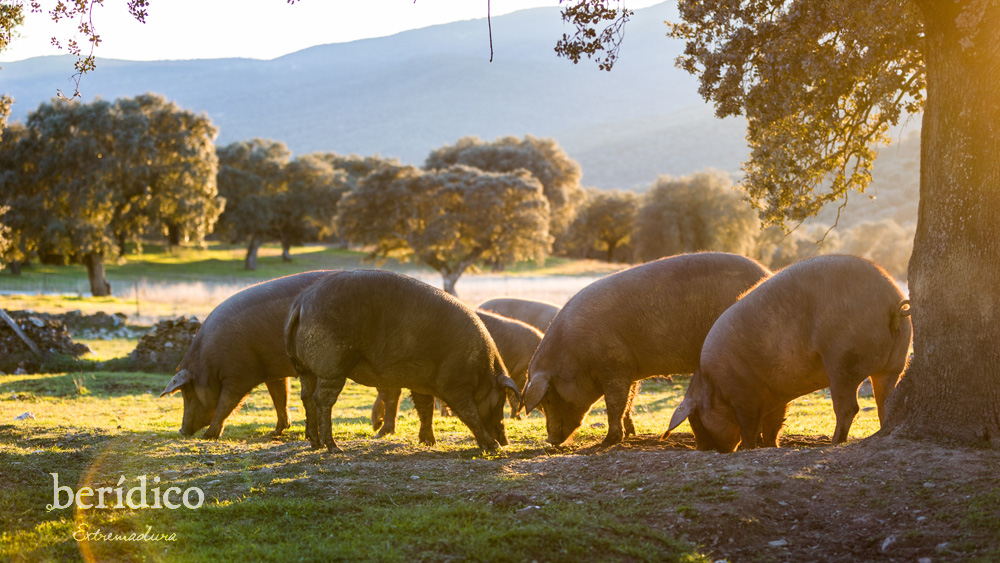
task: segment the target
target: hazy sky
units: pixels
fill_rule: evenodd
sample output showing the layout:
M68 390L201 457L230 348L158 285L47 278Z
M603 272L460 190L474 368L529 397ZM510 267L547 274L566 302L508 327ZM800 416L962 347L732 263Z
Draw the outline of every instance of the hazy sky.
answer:
M487 0L300 0L291 6L284 0L151 0L146 24L137 23L127 13L124 0L111 0L95 9L93 21L102 41L94 54L100 58L143 60L242 57L270 59L315 45L390 35L401 31L454 21L481 18L487 15ZM42 55L66 54L49 45L53 35L64 41L77 26L64 21L54 26L46 14L30 14L10 48L0 55L0 61L9 62ZM526 8L558 5L558 0L491 0L491 12L495 16ZM637 9L655 4L663 0L625 0L626 8Z

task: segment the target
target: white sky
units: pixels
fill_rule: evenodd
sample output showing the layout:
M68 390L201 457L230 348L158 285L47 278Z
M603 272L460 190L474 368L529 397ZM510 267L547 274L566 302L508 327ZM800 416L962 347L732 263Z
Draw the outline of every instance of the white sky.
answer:
M401 31L461 20L484 18L487 13L487 0L299 0L292 6L284 0L151 0L146 24L139 24L128 15L124 0L106 0L106 5L95 8L93 23L102 40L95 52L96 57L132 60L149 60L238 57L270 59L316 45L390 35ZM49 45L54 35L64 43L77 26L65 21L55 26L46 14L30 14L8 50L0 54L0 61L11 62L37 56L67 54ZM531 7L558 6L558 0L491 0L491 14L496 16ZM632 10L647 7L663 0L626 0L625 5ZM48 7L53 2L43 0L42 5Z

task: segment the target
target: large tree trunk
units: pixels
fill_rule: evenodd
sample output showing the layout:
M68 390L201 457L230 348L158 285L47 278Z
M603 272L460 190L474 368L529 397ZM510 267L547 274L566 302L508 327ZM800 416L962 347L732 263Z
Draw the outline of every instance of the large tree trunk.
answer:
M290 252L290 247L291 245L283 236L281 241L282 247L282 262L291 262L292 258Z
M1000 5L996 3L922 1L918 2L925 16L927 96L921 136L921 182L918 223L909 270L909 289L913 308L915 359L889 401L885 430L895 435L1000 447L1000 245L1000 99L997 92L1000 70Z
M83 262L86 266L92 294L94 297L111 295L111 287L105 277L105 273L101 253L91 252L84 256Z
M167 235L168 249L171 251L179 246L181 242L181 230L179 226L174 223L167 224Z
M10 269L10 274L16 276L20 276L22 272L22 262L19 260L13 260L9 263Z
M608 263L612 263L614 259L614 253L617 247L617 242L605 241L607 245L606 262Z
M255 271L257 268L257 258L258 250L261 244L260 240L257 236L253 236L248 245L244 263L245 269Z
M453 296L457 297L456 284L462 273L446 272L441 272L443 280L443 290Z

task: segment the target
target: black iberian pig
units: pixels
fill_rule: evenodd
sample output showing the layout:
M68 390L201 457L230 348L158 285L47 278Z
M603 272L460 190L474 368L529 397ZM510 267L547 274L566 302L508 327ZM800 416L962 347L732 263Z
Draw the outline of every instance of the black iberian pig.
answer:
M503 407L508 391L520 398L518 387L508 375L495 345L482 322L471 308L444 292L416 279L386 271L358 270L327 277L303 292L291 305L285 325L286 351L302 380L304 396L311 389L312 404L307 404L307 421L317 423L315 435L329 451L340 451L332 435L331 410L348 378L363 385L388 388L407 388L419 394L437 397L444 401L470 429L481 449L491 450L508 443L503 421Z
M716 321L702 348L699 372L693 377L684 399L674 412L666 435L686 418L691 422L698 449L725 452L758 447L758 438L764 446L775 447L790 400L829 386L836 419L833 443L844 443L858 409L857 388L870 376L881 422L883 418L885 401L906 365L912 332L909 306L896 283L878 266L863 258L843 255L826 255L800 261L783 269L750 291Z
M218 438L223 431L227 419L257 384L266 383L277 413L277 423L272 435L280 435L289 425L287 402L289 378L297 375L284 350L284 323L290 304L301 291L332 271L312 271L288 276L261 283L245 289L226 299L211 312L193 339L191 346L179 365L177 372L168 383L160 397L181 390L184 401L184 412L180 433L190 436L205 426L210 426L203 437L210 439Z
M770 272L754 260L733 254L706 252L672 256L623 270L590 284L569 300L552 322L529 365L529 379L522 398L528 411L540 405L545 415L549 442L558 445L570 438L596 401L603 395L607 404L608 430L604 445L615 444L636 431L627 415L638 392L640 380L653 376L692 373L697 369L702 344L714 321L747 290Z
M534 327L520 321L508 318L485 311L475 311L487 329L497 348L509 375L520 389L525 386L529 362L543 335ZM401 389L380 389L372 408L371 418L374 430L378 430L376 439L395 432L395 425ZM428 411L418 407L421 425L419 436L420 442L432 446L435 442L432 425L433 409ZM516 415L519 405L511 396L510 403L512 417ZM415 406L424 404L428 399L414 396Z
M543 333L545 332L559 310L558 306L547 302L516 298L494 298L479 304L478 309L487 311L526 323L536 328Z

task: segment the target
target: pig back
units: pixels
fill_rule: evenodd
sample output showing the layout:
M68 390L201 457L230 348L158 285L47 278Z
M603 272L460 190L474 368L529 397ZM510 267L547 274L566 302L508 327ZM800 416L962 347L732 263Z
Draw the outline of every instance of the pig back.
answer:
M520 321L532 326L544 333L559 310L558 306L548 302L515 298L495 298L482 303L477 308L495 313L502 316Z
M301 357L316 357L329 355L334 348L337 354L354 354L364 359L375 373L397 373L401 366L411 366L414 371L429 373L445 362L475 367L475 371L492 374L494 361L499 354L483 323L471 308L439 289L407 276L386 271L354 270L322 280L303 293L293 307L298 307L298 317L295 334L291 336L295 354ZM414 388L409 383L394 386Z
M313 271L278 278L249 287L227 298L210 313L196 335L188 352L180 364L180 369L188 369L222 380L244 380L247 385L256 385L262 382L296 376L295 372L284 351L283 328L289 306L302 291L333 271Z
M491 336L510 375L521 387L526 380L528 364L543 336L538 329L524 322L508 318L485 311L477 311L477 314Z
M559 362L559 357L567 357L578 363L599 366L610 362L631 363L636 370L636 378L696 371L702 344L714 321L747 290L770 273L754 260L733 254L705 252L668 257L621 271L590 284L573 297L560 311L547 332L533 360L532 373L541 370L560 370L560 366L546 366L546 362Z
M899 313L904 297L896 283L878 266L862 258L844 255L827 255L804 260L787 267L756 287L720 317L706 339L701 360L704 373L720 378L725 370L732 376L768 378L769 384L788 391L789 395L797 396L828 385L823 360L851 357L859 370L874 373L888 363L890 355L899 355L895 348L908 348L910 337L910 322L901 323Z

